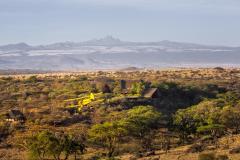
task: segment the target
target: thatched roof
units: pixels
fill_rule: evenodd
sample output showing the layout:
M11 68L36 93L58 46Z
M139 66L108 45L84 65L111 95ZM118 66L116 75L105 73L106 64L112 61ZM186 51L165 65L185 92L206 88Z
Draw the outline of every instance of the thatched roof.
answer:
M159 88L150 88L146 90L145 90L143 94L143 97L148 98L154 98L159 96L158 89Z

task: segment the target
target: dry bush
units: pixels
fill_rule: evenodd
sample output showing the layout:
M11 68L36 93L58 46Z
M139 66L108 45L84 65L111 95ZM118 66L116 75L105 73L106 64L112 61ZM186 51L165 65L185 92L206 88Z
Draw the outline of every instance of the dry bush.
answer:
M216 156L215 153L201 153L200 155L199 153L198 160L216 160Z

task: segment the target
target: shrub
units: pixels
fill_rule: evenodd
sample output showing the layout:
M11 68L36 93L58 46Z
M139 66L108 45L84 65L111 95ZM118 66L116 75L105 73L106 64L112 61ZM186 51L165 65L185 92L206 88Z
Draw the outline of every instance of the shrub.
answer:
M36 76L30 76L27 80L26 78L26 82L31 83L36 83L38 80Z
M240 153L240 146L236 146L238 147L233 148L228 152L231 154L235 154Z
M6 123L2 123L1 121L0 126L0 142L4 140L6 138L11 134L12 130L8 124Z
M203 154L199 154L198 159L199 160L216 160L216 158L215 153L201 153Z
M216 159L217 160L229 160L228 156L226 155L218 155Z
M194 144L188 149L188 153L192 153L201 152L204 150L204 146L201 144Z

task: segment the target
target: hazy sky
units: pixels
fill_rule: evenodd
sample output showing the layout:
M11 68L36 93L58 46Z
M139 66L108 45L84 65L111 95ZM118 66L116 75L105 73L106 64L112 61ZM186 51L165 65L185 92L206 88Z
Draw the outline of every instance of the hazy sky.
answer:
M30 44L43 44L62 41L82 41L96 38L100 38L109 35L125 40L132 41L154 41L167 40L207 44L228 45L240 46L240 0L0 0L0 44L14 43L19 42L26 42Z

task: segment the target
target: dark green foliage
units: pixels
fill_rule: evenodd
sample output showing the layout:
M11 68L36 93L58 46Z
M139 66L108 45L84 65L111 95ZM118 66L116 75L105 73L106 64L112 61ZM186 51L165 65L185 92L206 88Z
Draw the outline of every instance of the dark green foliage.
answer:
M173 117L173 123L179 134L182 142L186 141L190 135L196 135L196 134L204 136L207 135L211 136L214 139L218 138L225 134L226 129L233 130L233 133L238 133L240 125L239 121L240 119L240 113L238 107L236 106L237 102L236 98L227 98L222 94L219 98L210 100L206 100L202 102L197 105L190 107L186 109L178 110ZM227 93L227 97L235 97L234 94Z
M160 94L161 94L160 101L157 106L160 108L164 108L166 113L170 115L179 109L181 109L189 107L197 104L206 98L215 98L218 93L222 92L217 86L213 87L212 86L212 85L199 86L189 85L182 85L172 82L164 82L159 84L155 84L154 87L158 87Z

